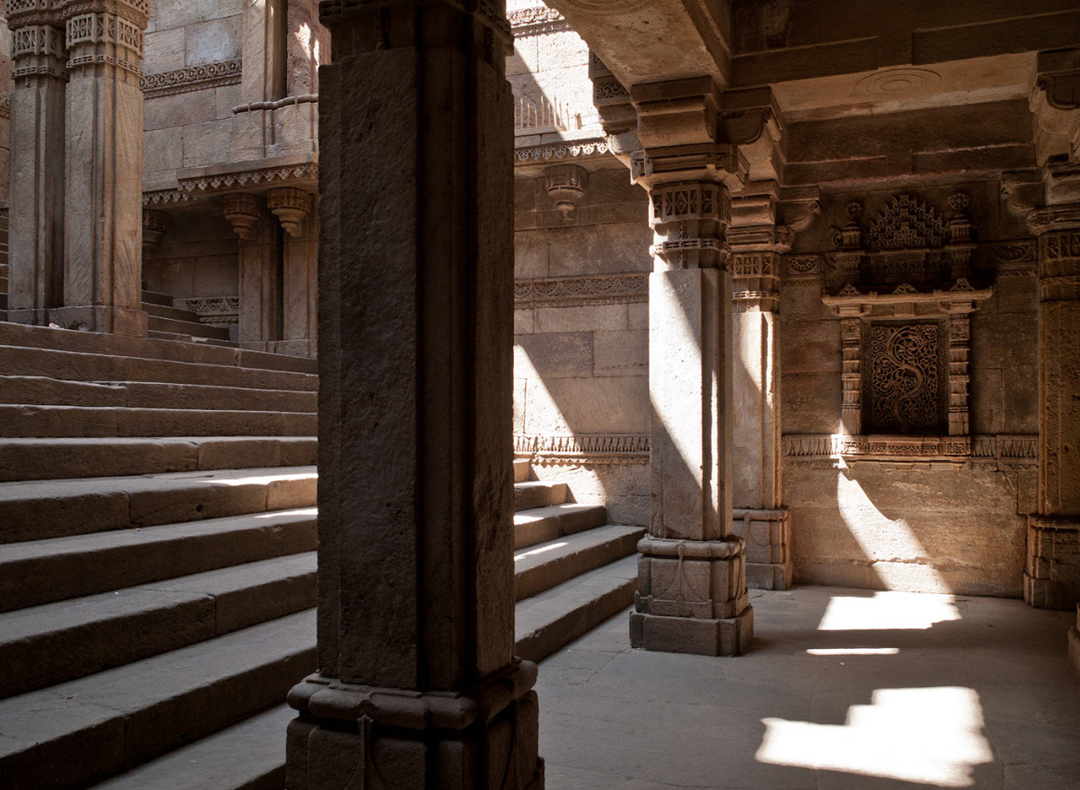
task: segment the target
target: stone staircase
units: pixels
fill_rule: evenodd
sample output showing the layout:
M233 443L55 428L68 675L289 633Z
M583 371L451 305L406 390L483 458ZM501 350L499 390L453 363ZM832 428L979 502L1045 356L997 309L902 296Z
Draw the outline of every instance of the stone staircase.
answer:
M0 668L0 787L117 790L281 790L284 785L284 731L294 713L282 703L290 687L315 668L316 556L316 378L314 361L198 344L110 336L0 323ZM635 546L642 528L607 525L604 507L567 503L566 486L528 481L528 462L515 462L517 652L537 661L631 604L636 574Z
M173 296L144 289L142 293L142 306L148 317L148 337L158 339L190 341L235 347L236 343L230 340L228 328L200 323L197 313L173 307Z

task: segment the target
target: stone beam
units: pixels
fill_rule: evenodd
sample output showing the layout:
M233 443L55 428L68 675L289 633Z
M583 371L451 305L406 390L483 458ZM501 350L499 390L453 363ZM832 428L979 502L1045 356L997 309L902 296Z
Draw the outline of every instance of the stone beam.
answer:
M622 85L629 87L637 84L677 80L707 75L721 88L729 84L731 24L728 0L623 0L619 3L600 0L552 0L547 4L562 13L575 30Z
M512 502L513 112L511 91L503 72L510 35L502 1L468 4L427 0L364 3L325 0L320 16L333 35L332 63L320 73L320 300L319 671L293 689L289 701L300 713L288 728L287 783L292 790L359 788L542 789L535 665L514 658L514 602Z

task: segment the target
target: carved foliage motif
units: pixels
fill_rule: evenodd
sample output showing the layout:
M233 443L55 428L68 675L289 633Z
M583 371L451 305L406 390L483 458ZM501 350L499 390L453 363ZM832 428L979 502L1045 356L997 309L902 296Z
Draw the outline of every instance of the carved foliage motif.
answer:
M648 274L628 274L587 277L522 280L515 282L515 301L519 308L611 304L648 301Z
M936 324L919 324L915 325L878 325L871 327L870 336L871 371L871 422L876 430L896 430L905 433L936 428L939 423L939 351L938 328Z
M581 434L569 436L514 434L514 450L517 455L530 455L534 464L545 465L584 465L588 464L617 465L645 464L649 463L650 437L646 434Z
M238 59L206 64L173 71L143 76L139 83L145 98L150 98L212 88L239 83L242 77L242 61Z
M867 246L873 250L896 249L911 249L943 246L947 238L947 224L943 217L923 202L910 195L904 194L894 197L888 206L871 225L866 238Z

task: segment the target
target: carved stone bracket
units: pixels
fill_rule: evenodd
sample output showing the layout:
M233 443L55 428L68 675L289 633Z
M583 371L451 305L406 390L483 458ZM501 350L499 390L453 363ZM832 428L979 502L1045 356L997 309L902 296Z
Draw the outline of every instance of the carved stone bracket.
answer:
M144 251L155 249L160 243L170 225L170 215L165 212L144 208L142 216L142 243Z
M309 194L302 190L290 187L272 188L267 195L267 203L269 208L278 218L282 226L290 236L295 236L299 233L301 224L311 209L312 200Z
M224 215L232 226L233 230L240 239L244 240L250 237L252 229L262 215L260 203L256 196L248 193L231 193L223 196L223 203Z
M586 192L587 174L584 169L576 165L565 164L549 167L544 172L544 178L545 190L555 203L556 208L561 211L565 220L569 220L570 213L574 211L579 201L584 198Z

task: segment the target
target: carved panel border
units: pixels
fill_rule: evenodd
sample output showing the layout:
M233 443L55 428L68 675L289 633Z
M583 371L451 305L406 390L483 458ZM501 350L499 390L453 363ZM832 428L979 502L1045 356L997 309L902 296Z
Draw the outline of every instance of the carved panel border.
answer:
M566 142L544 145L522 147L517 149L515 153L515 163L521 165L555 161L566 159L585 158L604 155L610 153L611 149L606 140L599 138L589 138L574 142Z
M242 78L242 59L216 62L157 74L144 75L140 81L140 86L146 99L226 86L240 83Z
M587 277L555 278L528 280L515 281L515 307L519 309L538 307L564 307L643 302L648 301L648 274L623 274Z
M842 463L864 461L909 462L946 461L953 463L966 463L972 467L1003 470L1032 469L1037 467L1038 436L1032 435L928 436L924 437L828 434L792 435L782 437L782 451L787 463L818 468L839 468Z
M508 13L508 19L514 38L518 38L572 30L568 21L556 9L551 9L546 6L537 6L518 9Z
M532 463L539 465L571 466L584 465L613 465L618 466L648 464L650 459L650 438L648 434L601 434L545 435L514 434L514 450L516 455L530 457Z
M239 323L240 299L236 296L184 298L174 300L174 307L196 313L200 323L217 326L227 326Z

